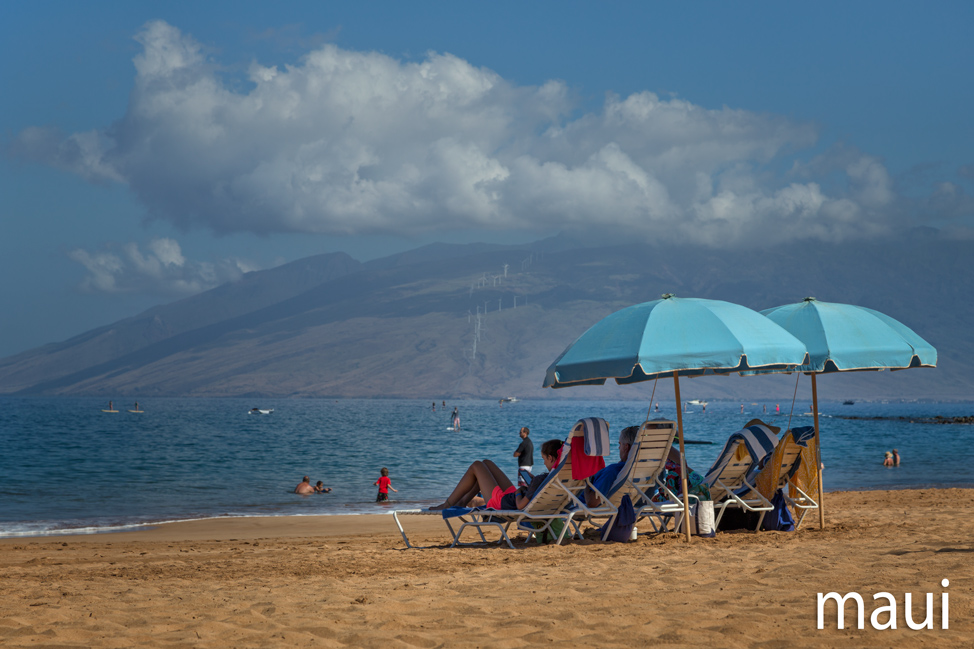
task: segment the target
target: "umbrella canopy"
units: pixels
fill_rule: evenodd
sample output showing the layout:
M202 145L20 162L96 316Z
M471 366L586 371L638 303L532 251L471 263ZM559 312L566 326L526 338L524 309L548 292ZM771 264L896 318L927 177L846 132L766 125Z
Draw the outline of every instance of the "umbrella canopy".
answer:
M684 457L684 442L679 377L709 374L721 374L759 369L791 369L809 362L804 344L760 314L744 307L723 301L692 298L678 298L666 293L658 300L632 306L605 317L583 334L563 352L547 370L544 386L556 388L577 385L604 384L609 377L622 384L672 376L674 380L681 459L681 478L684 508L683 523L687 540L690 540L687 474Z
M805 345L789 333L748 308L724 301L693 298L678 298L668 294L661 299L625 308L602 319L583 334L562 353L547 370L544 386L556 388L577 385L603 384L610 377L623 384L670 376L675 372L682 376L729 373L760 369L793 369L808 362Z
M937 350L913 331L898 321L875 310L853 305L823 302L810 297L799 303L765 309L761 313L802 341L809 352L810 362L800 367L801 371L811 373L935 367L937 362Z
M809 296L801 302L767 309L760 312L803 342L809 351L809 361L797 369L811 375L816 451L820 453L820 441L816 375L820 373L936 367L937 350L913 331L898 321L877 311L855 305L821 302ZM816 470L818 485L820 528L824 528L824 487L820 471L821 459L819 454Z

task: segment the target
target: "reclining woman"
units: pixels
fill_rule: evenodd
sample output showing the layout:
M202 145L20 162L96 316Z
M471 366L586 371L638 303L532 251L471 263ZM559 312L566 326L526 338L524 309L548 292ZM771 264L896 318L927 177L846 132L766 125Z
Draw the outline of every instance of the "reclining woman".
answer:
M477 494L483 494L486 499L487 509L508 510L523 509L530 501L548 476L547 472L534 477L529 485L518 488L514 486L506 475L490 460L483 460L472 463L445 502L430 509L437 510L459 506L477 506L485 503ZM541 445L541 453L545 467L549 471L557 465L559 452L563 445L562 440L550 440Z

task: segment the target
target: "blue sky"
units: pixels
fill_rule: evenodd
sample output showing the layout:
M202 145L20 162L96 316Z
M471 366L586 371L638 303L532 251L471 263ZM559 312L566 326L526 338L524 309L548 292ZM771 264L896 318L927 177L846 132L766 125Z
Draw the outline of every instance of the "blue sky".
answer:
M0 357L56 341L262 268L321 252L345 251L362 260L435 241L528 241L563 231L617 232L630 237L728 247L882 236L923 224L968 237L974 214L974 132L969 114L974 101L974 47L968 33L974 13L967 3L705 3L665 6L648 3L325 3L38 2L0 5L0 171L1 269Z

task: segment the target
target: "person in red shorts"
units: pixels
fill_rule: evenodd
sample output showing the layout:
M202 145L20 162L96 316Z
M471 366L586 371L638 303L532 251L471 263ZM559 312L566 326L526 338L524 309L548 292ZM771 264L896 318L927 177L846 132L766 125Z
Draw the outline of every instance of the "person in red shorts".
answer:
M391 487L391 480L388 476L390 471L384 466L381 470L381 477L373 484L378 485L379 489L376 500L376 502L380 502L388 500L388 491L390 488L394 492L399 493L395 488Z
M488 509L507 510L523 509L545 481L547 473L535 476L530 485L519 488L515 487L504 473L490 460L474 461L467 470L451 494L444 503L430 509L437 510L458 506L477 506L484 503ZM559 452L563 443L559 440L549 440L542 445L541 452L545 466L549 471L557 464ZM477 495L482 494L483 498Z

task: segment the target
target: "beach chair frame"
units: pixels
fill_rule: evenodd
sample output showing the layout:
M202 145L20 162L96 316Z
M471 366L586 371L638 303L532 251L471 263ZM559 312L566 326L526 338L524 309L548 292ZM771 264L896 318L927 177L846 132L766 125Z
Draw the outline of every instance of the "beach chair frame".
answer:
M645 518L649 519L655 532L665 531L666 525L665 516L682 511L683 503L679 496L669 489L661 479L668 455L677 431L677 423L668 420L658 419L642 423L631 448L625 464L608 492L608 501L616 508L616 512L609 512L602 538L605 542L618 514L618 508L624 496L629 495L634 507L637 522ZM608 513L594 510L587 518L594 525ZM658 494L665 496L665 500L653 501Z
M774 509L770 500L759 491L753 481L756 473L756 466L764 457L754 457L762 452L766 455L772 453L778 442L776 434L779 429L758 420L752 420L742 430L730 436L743 435L731 445L730 438L714 466L729 457L716 475L713 474L714 468L706 474L713 498L716 517L714 526L719 529L719 524L728 507L738 507L746 511L760 513L755 530L759 530L766 514ZM761 438L756 438L751 430L753 426L763 427ZM745 457L738 459L739 451L743 447L746 451Z
M729 485L718 479L716 484L726 492L726 497L719 502L715 502L715 510L719 510L715 520L715 528L719 528L719 524L726 509L732 506L736 506L748 511L760 513L755 531L760 530L764 516L775 508L769 499L765 498L747 478L746 474L740 476L740 482L742 486L738 488L736 492L732 490L733 482Z
M765 498L773 498L776 492L781 491L786 503L797 510L809 510L818 508L818 503L795 482L795 477L801 467L803 455L808 443L814 440L814 429L810 427L802 427L785 432L774 450L765 461L765 465L755 477L754 483Z

